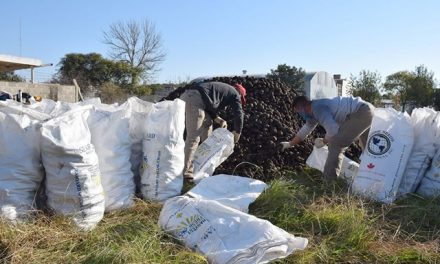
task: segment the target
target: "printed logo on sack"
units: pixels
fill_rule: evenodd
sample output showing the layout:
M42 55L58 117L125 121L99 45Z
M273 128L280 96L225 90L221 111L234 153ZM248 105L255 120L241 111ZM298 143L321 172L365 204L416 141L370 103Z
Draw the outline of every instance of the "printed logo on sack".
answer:
M391 144L394 140L393 139L389 133L385 131L379 131L370 136L367 143L367 148L369 153L376 156L381 156L385 154L390 150Z
M207 219L200 215L193 215L190 217L186 218L182 221L180 223L177 228L177 236L182 238L190 235L194 232L207 221ZM182 217L180 215L178 218Z

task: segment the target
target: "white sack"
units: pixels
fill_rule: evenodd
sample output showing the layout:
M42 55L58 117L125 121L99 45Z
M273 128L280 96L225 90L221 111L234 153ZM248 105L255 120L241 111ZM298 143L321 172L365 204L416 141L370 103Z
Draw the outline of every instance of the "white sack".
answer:
M50 99L42 99L41 101L27 106L28 107L34 110L50 115L50 114L54 109L56 105L56 102Z
M101 174L101 180L105 198L105 207L106 211L119 210L133 206L133 201L135 186L131 166L129 161L131 153L131 144L129 132L129 119L126 115L125 110L112 112L96 109L95 106L88 120L91 133L91 141L94 146L99 159L99 167Z
M46 173L46 190L48 201L48 205L57 213L64 215L71 216L78 227L85 230L89 230L95 227L98 222L102 219L104 211L104 197L101 183L98 159L95 149L91 141L91 136L87 123L87 119L90 113L91 106L87 107L81 107L70 111L43 124L42 130L42 158Z
M391 108L376 108L369 134L366 148L361 157L361 161L358 173L352 185L353 191L375 200L387 203L392 203L396 198L397 193L407 161L411 152L414 138L413 129L408 115L398 112Z
M412 111L411 117L411 121L414 131L414 142L412 150L401 181L398 193L402 195L415 192L428 168L435 153L435 147L433 143L435 140L435 135L433 125L433 121L435 117L435 111L427 108L417 108Z
M52 117L56 117L61 115L71 110L79 108L86 106L94 106L98 107L102 104L100 98L91 98L80 102L75 103L71 103L62 101L57 101L53 107L52 112L51 110L50 114Z
M45 119L49 117L29 109L23 108L19 110L8 107L0 107L0 211L0 217L13 222L23 220L29 217L34 207L36 192L44 177L44 170L41 162L40 141L41 137L39 127L41 122Z
M23 106L23 104L14 100L8 99L4 101L0 100L0 107L4 107L19 106Z
M142 141L144 138L144 132L145 122L149 113L153 108L153 103L142 100L136 97L130 97L125 103L120 106L121 109L125 109L130 117L129 124L129 131L131 142L131 154L130 159L131 169L134 175L135 182L137 191L140 191L140 168L142 161Z
M433 159L432 160L431 165L429 169L426 173L422 180L420 185L416 192L420 194L420 195L428 197L432 197L440 195L440 150L439 148Z
M179 99L172 101L165 101L154 104L150 113L145 121L143 147L143 157L141 177L141 191L144 199L158 201L162 201L174 196L180 195L183 184L184 150L184 144L183 135L185 127L185 102Z
M203 179L212 175L217 167L233 153L234 145L234 138L232 132L231 132L224 128L219 128L214 130L210 136L198 146L197 150L195 151L193 160L194 168L193 178L196 183Z
M422 195L430 197L440 195L440 112L436 112L433 122L434 135L435 135L433 143L436 149L436 153L433 158L429 167L421 182L416 192Z
M312 152L306 161L307 165L322 172L324 171L324 167L328 156L328 146L321 147L323 148L318 148L314 146ZM355 177L357 173L359 168L359 164L357 162L353 161L345 156L344 157L340 174L338 177L342 178L351 183Z
M267 263L273 260L286 257L296 250L303 250L307 245L308 239L294 236L266 221L211 200L196 199L184 196L179 196L166 201L159 217L159 226L190 248L205 256L209 263L221 264L228 263Z
M267 187L265 183L261 181L245 177L221 174L202 179L196 186L186 193L188 195L195 198L216 201L224 205L241 211L247 213L250 204L254 202L258 197Z
M56 117L61 115L76 107L74 105L74 104L66 102L58 101L57 101L53 107L52 112L51 110L50 114L52 117Z

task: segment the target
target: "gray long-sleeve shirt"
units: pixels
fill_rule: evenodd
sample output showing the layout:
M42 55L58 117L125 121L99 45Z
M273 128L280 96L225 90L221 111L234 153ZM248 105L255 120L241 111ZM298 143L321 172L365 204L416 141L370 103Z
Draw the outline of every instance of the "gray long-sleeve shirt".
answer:
M325 139L329 140L336 134L337 134L340 126L345 120L348 115L357 111L362 105L367 104L367 102L363 100L359 97L339 97L321 99L313 100L311 106L314 118L312 119L308 119L301 129L298 131L297 136L304 140L315 128L319 124L323 126L326 131Z
M229 106L234 116L233 123L234 121L234 129L237 133L241 133L243 127L244 117L243 109L242 109L240 93L232 86L225 83L219 82L207 82L203 83L198 83L193 85L190 89L195 89L199 91L204 102L205 106L205 111L214 119L217 115L218 111L223 109Z

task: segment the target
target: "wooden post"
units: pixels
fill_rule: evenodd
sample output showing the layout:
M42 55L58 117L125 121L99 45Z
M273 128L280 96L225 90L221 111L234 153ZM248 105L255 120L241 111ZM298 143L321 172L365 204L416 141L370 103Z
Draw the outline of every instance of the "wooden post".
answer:
M84 101L79 85L77 83L76 79L73 79L73 83L76 89L77 89L77 93L79 96L81 101Z
M34 81L34 67L31 67L31 82L33 85Z

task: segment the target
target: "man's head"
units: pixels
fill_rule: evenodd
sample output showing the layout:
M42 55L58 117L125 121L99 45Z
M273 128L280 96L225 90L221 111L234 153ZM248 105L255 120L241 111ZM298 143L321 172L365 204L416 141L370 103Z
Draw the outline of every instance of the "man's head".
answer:
M300 115L304 120L312 119L313 117L313 113L311 109L311 101L309 100L307 96L298 96L294 99L293 103L294 111Z
M246 104L246 98L245 100L246 94L246 90L240 83L236 83L235 82L234 87L240 94L241 100L241 104L244 105Z

